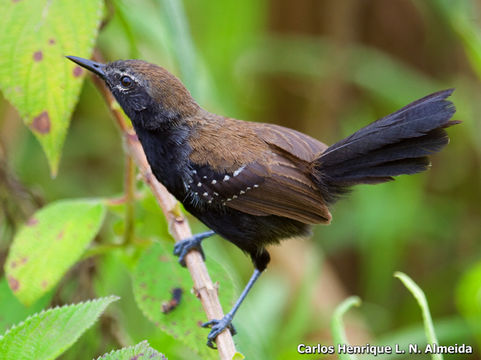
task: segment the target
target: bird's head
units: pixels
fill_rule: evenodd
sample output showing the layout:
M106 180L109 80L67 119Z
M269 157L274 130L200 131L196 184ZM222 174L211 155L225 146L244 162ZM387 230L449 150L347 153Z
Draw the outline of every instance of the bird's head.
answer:
M164 128L180 122L187 117L193 116L198 111L199 107L181 81L162 67L139 60L120 60L110 63L104 64L73 56L66 56L70 60L91 71L103 79L120 105L136 127L141 127L151 131Z

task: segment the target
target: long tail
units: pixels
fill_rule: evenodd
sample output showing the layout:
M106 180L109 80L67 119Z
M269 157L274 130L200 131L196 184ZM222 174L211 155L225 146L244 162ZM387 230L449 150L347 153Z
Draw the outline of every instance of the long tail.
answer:
M327 202L331 203L348 191L350 186L357 184L373 184L393 180L393 176L404 174L414 174L425 170L429 167L430 162L427 156L441 150L449 141L449 137L444 129L460 122L449 120L455 112L455 106L445 98L451 95L454 89L450 89L429 95L410 104L396 112L372 123L328 148L318 159L313 162L314 170L314 176Z

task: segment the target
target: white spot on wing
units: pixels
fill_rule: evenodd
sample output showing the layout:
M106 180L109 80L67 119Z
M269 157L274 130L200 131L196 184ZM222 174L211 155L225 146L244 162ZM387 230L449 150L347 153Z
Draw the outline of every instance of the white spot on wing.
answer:
M237 176L244 170L245 166L244 164L243 166L242 166L235 171L234 170L233 176L235 177Z
M230 176L226 175L225 176L223 179L223 181L228 181L230 178Z

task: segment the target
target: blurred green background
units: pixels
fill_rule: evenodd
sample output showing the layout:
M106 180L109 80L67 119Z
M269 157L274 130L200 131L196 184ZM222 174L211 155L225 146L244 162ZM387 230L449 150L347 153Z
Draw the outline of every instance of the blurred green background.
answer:
M332 226L317 226L312 240L287 242L272 250L272 263L236 317L238 349L249 359L316 359L320 356L299 355L296 350L299 343L330 343L329 321L334 307L350 294L360 295L364 304L345 320L350 343L406 344L425 341L420 311L412 296L392 274L398 270L409 274L427 294L439 340L443 345L467 343L475 348L475 354L461 358L478 360L481 339L481 124L478 117L481 110L481 3L473 0L387 0L276 0L210 1L185 0L180 13L173 10L169 1L119 0L106 2L103 26L97 44L107 60L140 58L163 66L179 76L205 109L245 120L274 123L300 130L328 144L428 93L447 88L457 88L452 98L458 110L454 118L464 122L448 130L452 141L441 153L433 157L431 171L377 186L359 186L348 198L334 205ZM77 197L118 196L123 192L124 162L122 143L107 108L91 81L87 79L69 129L57 178L51 179L46 159L37 141L5 100L0 99L0 265L4 262L15 230L40 206L58 199ZM134 305L129 273L136 258L120 252L86 259L72 269L44 305L68 303L110 293L122 296L122 302L65 354L63 359L85 359L122 345L148 339L155 348L174 359L195 359L178 342L151 325ZM236 280L232 286L241 289L253 270L249 260L235 247L217 237L204 243L206 254L224 264ZM139 225L135 236L152 238L166 236L165 224L160 217L144 221L148 230ZM111 214L97 241L121 235L122 221ZM145 201L137 206L137 213L153 211L154 201ZM189 31L180 34L174 30L177 22L185 22ZM204 228L191 218L194 232Z

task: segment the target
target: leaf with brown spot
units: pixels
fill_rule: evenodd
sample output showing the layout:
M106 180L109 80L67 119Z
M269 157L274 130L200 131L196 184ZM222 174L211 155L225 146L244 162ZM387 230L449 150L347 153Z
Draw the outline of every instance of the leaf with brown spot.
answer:
M27 307L20 303L10 288L7 278L3 277L0 281L0 314L1 312L0 321L0 334L2 334L13 325L23 320L28 316L33 314L48 306L52 296L51 292L42 297L34 306Z
M192 281L187 270L179 266L177 258L173 256L173 244L164 242L156 242L150 248L145 250L139 260L133 275L133 290L136 302L146 317L167 333L183 342L188 349L198 354L201 359L217 359L219 355L204 345L209 331L196 325L207 321L200 301L190 290L192 286ZM220 264L209 258L209 273L215 281L221 281L225 286L219 294L222 305L227 309L232 306L235 295L235 290L232 279L229 274ZM174 288L183 288L182 299L173 310L167 313L162 313L162 306L172 300ZM165 258L169 261L159 261L160 258Z
M50 119L49 115L47 111L43 111L41 114L35 117L30 125L31 130L40 134L48 134L50 131Z
M35 53L34 51L33 58L35 62L37 62L42 61L43 57L43 55L42 51L36 51Z
M8 280L8 282L10 289L14 292L18 291L18 290L20 286L19 281L12 276L8 275L10 276L7 276Z
M16 234L5 263L5 272L9 280L9 284L18 299L24 304L29 305L33 303L40 297L55 286L68 269L78 260L97 233L103 221L105 213L105 205L99 200L65 200L52 203L36 212L34 217L36 221L35 226L24 226Z
M26 223L27 226L35 226L38 222L39 221L35 218L33 217L29 219Z
M0 1L0 11L2 18L0 25L0 90L8 101L16 107L24 122L39 141L48 159L52 175L57 173L61 151L67 132L74 107L79 95L84 77L74 64L65 59L65 55L74 55L89 58L92 52L102 15L103 0L65 1L37 0L21 1Z
M74 68L72 72L74 77L80 77L84 72L83 68L79 67L81 66L78 66L74 67Z

